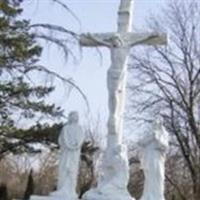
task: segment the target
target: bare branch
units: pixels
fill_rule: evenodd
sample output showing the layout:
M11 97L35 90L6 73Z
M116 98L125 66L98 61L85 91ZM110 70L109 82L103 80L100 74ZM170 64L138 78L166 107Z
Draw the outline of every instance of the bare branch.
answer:
M71 78L67 79L56 73L57 72L52 71L41 65L36 65L38 66L30 67L24 72L25 74L31 72L35 70L38 71L46 72L44 73L50 74L67 84L73 86L73 88L75 88L77 90L84 100L85 101L88 112L90 111L90 108L89 103L86 96L82 90L75 84Z

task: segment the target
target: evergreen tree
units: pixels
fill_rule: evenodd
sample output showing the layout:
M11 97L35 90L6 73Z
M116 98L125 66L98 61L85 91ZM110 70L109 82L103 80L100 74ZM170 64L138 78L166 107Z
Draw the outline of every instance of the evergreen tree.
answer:
M27 130L23 130L17 123L20 120L36 122L32 125L31 129L32 131L36 125L38 131L42 126L37 121L42 117L57 117L61 115L62 111L53 104L49 104L45 102L45 98L52 92L54 88L33 83L30 79L30 74L37 66L42 50L42 49L36 42L34 34L30 32L30 25L29 21L20 19L19 18L22 12L19 0L0 0L0 158L9 152L18 153L33 150L30 144L31 140L30 133L28 135L29 140L26 137Z

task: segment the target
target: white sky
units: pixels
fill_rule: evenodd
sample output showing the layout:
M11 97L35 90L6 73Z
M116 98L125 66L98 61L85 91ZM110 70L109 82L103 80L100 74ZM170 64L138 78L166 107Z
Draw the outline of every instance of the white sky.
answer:
M79 25L75 19L61 8L49 2L51 0L25 0L24 5L24 16L30 19L32 23L50 23L60 25L77 32L104 32L115 31L116 29L117 10L119 5L119 0L63 0L79 19L81 23L81 31ZM102 52L103 54L103 65L100 64L100 59L95 50L90 49L86 49L83 51L82 60L77 64L75 64L69 60L69 62L64 62L62 55L58 50L52 48L51 51L44 50L41 62L42 63L47 66L52 66L51 69L66 77L72 77L77 85L80 87L87 96L91 110L90 116L96 117L98 114L105 122L107 117L107 100L106 77L106 71L110 64L109 53L105 48ZM160 12L160 8L169 0L135 0L134 11L133 27L135 31L145 30L145 20L149 15L151 13L155 14ZM78 93L73 92L69 99L60 84L51 100L65 108L66 115L71 110L77 110L81 113L82 119L89 116L84 102Z

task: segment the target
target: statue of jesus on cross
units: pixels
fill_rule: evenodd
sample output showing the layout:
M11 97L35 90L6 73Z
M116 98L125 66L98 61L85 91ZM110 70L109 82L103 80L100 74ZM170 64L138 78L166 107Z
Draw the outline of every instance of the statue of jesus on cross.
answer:
M109 180L104 177L100 179L97 188L91 192L89 190L84 199L91 200L127 200L133 199L127 194L126 188L128 183L128 179L124 178L128 172L127 161L128 163L127 154L125 148L121 148L118 146L122 146L123 126L123 116L125 99L126 87L127 65L128 57L130 49L135 46L144 44L149 45L159 45L166 44L166 34L150 33L135 33L131 32L133 7L133 0L121 0L121 1L118 13L118 29L116 33L108 33L82 34L80 38L80 45L84 47L93 47L102 46L110 48L111 60L111 65L107 73L107 84L109 100L109 113L108 126L107 147L103 162L103 170L105 175L113 169L116 173L121 173L121 175L113 173L112 177L109 176ZM101 180L104 180L103 183L108 188L112 188L110 191L106 190L106 194L101 188L106 188L102 187ZM119 167L120 171L117 172L116 168L117 168L114 158L118 159ZM126 166L123 170L120 166ZM119 157L122 161L119 162ZM118 180L115 179L119 176Z

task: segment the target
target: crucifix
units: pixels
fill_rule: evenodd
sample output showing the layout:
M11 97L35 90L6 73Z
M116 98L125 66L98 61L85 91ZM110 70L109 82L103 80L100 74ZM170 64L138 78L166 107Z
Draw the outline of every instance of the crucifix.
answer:
M105 166L103 170L104 170L104 174L108 175L107 171L112 168L117 168L114 165L115 161L111 159L115 157L120 158L125 164L123 169L118 169L124 171L128 171L127 162L127 156L124 149L122 144L123 128L123 116L125 99L126 87L127 66L128 56L129 52L131 48L137 45L163 45L167 43L167 39L166 34L158 33L137 33L131 32L132 24L133 0L121 0L118 13L118 28L117 32L109 33L97 33L91 34L89 33L80 35L80 45L84 47L96 47L100 46L109 48L111 57L111 65L107 72L108 103L109 112L109 116L107 126L108 130L106 155L104 161ZM127 173L123 172L125 173L119 178L120 180L116 180L117 174L113 175L113 177L109 177L109 180L104 177L104 181L102 181L106 188L110 188L110 194L114 200L118 198L113 198L113 193L116 188L113 190L117 183L115 183L119 181L121 185L118 185L121 189L123 184L126 188L128 182L127 178L122 181L123 177L127 177ZM97 193L94 196L101 193L105 193L105 188L94 191ZM103 194L96 199L102 200ZM105 199L109 199L108 193L106 197ZM90 197L85 198L90 200ZM93 196L91 199L95 199Z

